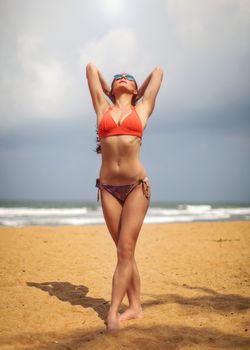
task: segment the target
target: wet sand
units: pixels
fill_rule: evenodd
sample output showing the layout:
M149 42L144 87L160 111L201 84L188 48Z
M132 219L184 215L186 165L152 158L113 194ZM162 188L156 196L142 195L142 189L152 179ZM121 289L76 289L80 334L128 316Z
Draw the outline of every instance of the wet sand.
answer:
M136 259L141 278L141 297L144 319L122 321L120 332L108 334L104 322L110 304L112 277L116 263L116 249L105 225L75 227L42 227L0 228L1 270L1 321L0 349L115 349L141 349L145 350L170 349L219 349L250 349L250 262L250 220L236 222L221 222L166 224L144 224L137 242ZM120 308L121 312L127 308L128 301L126 296Z

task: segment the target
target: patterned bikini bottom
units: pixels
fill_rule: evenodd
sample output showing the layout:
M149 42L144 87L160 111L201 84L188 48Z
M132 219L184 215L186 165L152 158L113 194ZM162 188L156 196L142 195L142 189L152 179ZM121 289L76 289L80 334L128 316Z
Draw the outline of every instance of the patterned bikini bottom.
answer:
M97 197L97 201L99 201L99 192L101 189L105 189L110 193L123 205L125 201L129 194L137 185L142 184L142 189L143 193L147 199L150 199L150 186L148 182L147 183L148 177L143 178L145 179L140 179L135 182L135 183L124 185L112 185L106 184L101 182L99 178L96 179L96 183L95 187L98 187Z

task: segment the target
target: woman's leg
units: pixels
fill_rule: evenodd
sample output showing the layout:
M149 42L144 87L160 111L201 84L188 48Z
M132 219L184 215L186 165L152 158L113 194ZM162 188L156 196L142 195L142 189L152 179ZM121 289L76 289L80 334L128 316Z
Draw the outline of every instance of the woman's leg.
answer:
M127 292L129 302L129 306L119 317L119 321L130 319L138 318L142 318L144 316L143 315L140 298L140 277L139 273L135 259L133 261L133 271L132 276Z
M110 233L117 247L119 238L121 217L122 210L122 206L116 198L104 189L105 190L101 190L101 198L102 208L106 224ZM133 270L133 274L129 285L127 290L127 294L129 303L129 309L137 310L141 310L140 307L140 278L137 266L134 259ZM126 312L122 314L121 320L124 320L133 316L130 313L129 316ZM133 317L138 317L135 313Z
M114 330L119 328L119 322L118 310L130 283L132 278L134 267L134 255L136 243L149 205L149 199L146 198L142 191L142 186L138 184L128 196L123 206L121 216L120 230L119 239L117 247L117 252L118 262L113 276L112 285L112 297L111 304L107 319L108 330Z

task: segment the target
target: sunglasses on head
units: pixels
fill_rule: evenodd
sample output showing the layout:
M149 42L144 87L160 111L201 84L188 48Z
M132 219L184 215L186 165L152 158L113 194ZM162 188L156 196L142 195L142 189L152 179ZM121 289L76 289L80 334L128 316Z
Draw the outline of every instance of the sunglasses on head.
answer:
M122 79L124 77L128 80L133 81L131 80L135 80L135 79L132 75L128 74L116 74L115 76L114 74L114 79L117 80Z

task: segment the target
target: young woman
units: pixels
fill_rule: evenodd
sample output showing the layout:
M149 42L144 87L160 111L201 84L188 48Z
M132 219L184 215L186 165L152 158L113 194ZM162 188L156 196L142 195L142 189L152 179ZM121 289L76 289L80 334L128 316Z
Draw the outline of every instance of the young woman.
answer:
M154 108L156 99L163 77L163 71L162 67L156 67L150 74L138 90L134 76L124 73L115 75L110 87L94 63L88 63L86 67L86 75L94 109L97 116L97 140L99 144L95 152L101 153L102 161L99 176L96 180L98 200L100 193L103 213L107 227L117 248L117 262L112 281L112 298L110 308L105 323L109 332L119 330L119 321L134 318L142 318L143 314L140 299L140 277L134 256L137 239L149 206L151 191L151 185L140 159L140 148L142 141L143 131ZM128 309L121 314L117 311L126 293L128 297L129 305ZM108 102L104 95L108 96L113 105Z

